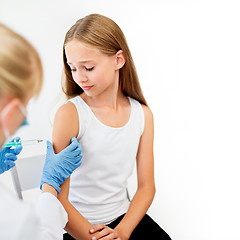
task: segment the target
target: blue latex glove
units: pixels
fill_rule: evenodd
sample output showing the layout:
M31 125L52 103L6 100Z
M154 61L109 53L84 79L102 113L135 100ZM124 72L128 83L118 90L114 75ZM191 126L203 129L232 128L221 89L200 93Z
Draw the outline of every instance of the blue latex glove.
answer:
M22 148L22 146L20 145L17 146L13 148L9 147L4 147L1 149L0 156L0 174L1 174L6 171L10 169L15 166L15 162L17 159L16 155L17 155L21 152ZM16 141L17 142L21 139L18 137L15 138L10 141L12 142Z
M46 183L50 185L56 189L59 195L60 190L61 190L60 186L72 173L75 169L81 165L82 153L81 145L80 144L74 136L71 140L71 144L63 150L57 154L55 154L51 142L47 141L47 153L41 181L40 185L40 189L42 189L42 183Z

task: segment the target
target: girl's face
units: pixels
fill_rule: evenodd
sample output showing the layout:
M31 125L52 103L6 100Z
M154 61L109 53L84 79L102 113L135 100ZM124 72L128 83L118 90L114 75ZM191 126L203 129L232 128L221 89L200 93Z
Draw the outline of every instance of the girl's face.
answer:
M118 86L118 68L117 59L116 55L110 56L104 55L101 51L94 47L84 44L77 40L72 40L65 45L65 51L67 63L70 67L72 72L72 76L74 80L83 90L88 96L95 96L103 92Z

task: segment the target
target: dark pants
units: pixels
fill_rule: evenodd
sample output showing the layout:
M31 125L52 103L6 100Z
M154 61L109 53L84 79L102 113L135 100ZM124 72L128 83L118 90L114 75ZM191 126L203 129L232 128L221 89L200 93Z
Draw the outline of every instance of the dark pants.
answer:
M154 239L161 240L171 240L171 239L167 233L149 216L146 214L134 230L131 235L129 239L130 240L150 240ZM107 226L113 229L117 226L124 216L124 215L121 216L116 219L116 220L109 224ZM64 240L75 240L70 235L66 233L63 237Z

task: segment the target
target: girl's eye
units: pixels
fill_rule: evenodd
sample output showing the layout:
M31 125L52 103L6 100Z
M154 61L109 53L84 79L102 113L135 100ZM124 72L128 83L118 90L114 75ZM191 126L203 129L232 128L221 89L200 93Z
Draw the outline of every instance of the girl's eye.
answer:
M85 67L86 71L91 71L95 68L93 67L89 68Z
M75 69L71 69L70 68L71 72L75 72L77 70Z

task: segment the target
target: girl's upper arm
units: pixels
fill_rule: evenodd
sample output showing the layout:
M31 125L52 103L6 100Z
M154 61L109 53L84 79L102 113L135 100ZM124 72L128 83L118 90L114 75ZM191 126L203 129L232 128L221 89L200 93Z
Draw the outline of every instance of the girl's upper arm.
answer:
M61 151L70 144L72 136L73 137L77 137L79 128L78 115L76 108L74 104L70 102L68 102L60 107L57 112L55 116L53 130L52 140L55 152L56 153L60 152Z
M68 146L71 142L71 138L73 137L77 137L78 133L79 126L78 119L78 114L76 108L73 103L69 102L59 108L55 116L52 139L53 145L56 154L57 153L61 151ZM61 186L61 191L57 198L60 200L67 200L68 198L69 186L70 182L69 177Z
M154 163L153 148L154 128L153 115L148 106L142 105L144 113L145 120L145 124L143 133L140 139L138 151L137 156L137 169L138 183L138 187L148 186L153 187L155 188L154 179Z

